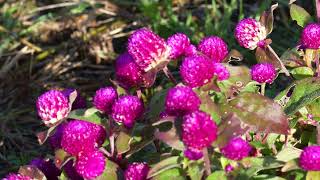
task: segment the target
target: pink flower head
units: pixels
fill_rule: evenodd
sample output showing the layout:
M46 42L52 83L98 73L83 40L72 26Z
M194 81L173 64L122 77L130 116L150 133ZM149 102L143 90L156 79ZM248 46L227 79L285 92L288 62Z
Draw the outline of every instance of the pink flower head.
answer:
M183 81L187 86L194 87L199 87L204 85L210 82L213 77L214 73L213 70L213 62L205 57L197 55L198 56L192 56L186 57L183 61L181 66L180 67L180 73Z
M230 140L227 145L222 148L221 151L222 154L229 159L234 160L240 160L244 158L245 157L249 156L250 152L251 152L252 148L248 142L239 137L238 137Z
M38 114L43 121L45 125L49 126L53 125L67 117L69 112L70 112L69 100L64 95L61 91L55 90L51 90L46 92L39 97L38 97L36 105L37 107Z
M75 156L82 152L92 151L94 149L102 145L106 137L106 133L105 128L101 126L96 124L85 121L79 120L74 120L69 122L68 122L63 132L61 141L61 145L64 150L70 154Z
M97 90L95 95L93 99L93 103L96 108L101 111L107 114L111 113L111 109L113 104L118 97L117 91L112 87L105 87Z
M300 40L303 47L303 48L312 49L319 49L320 47L320 24L316 23L311 23L304 27L304 28L301 34L301 40Z
M215 62L219 63L223 61L223 60L228 54L228 47L226 43L220 37L214 36L208 36L210 37L206 37L201 40L198 46L199 51L201 52Z
M184 156L191 160L198 160L202 158L203 156L203 154L201 150L195 149L186 149L184 152Z
M52 160L47 160L40 158L36 158L31 161L30 165L34 165L36 167L41 171L42 171L44 175L45 175L48 180L58 180L58 176L62 173L61 172L55 165Z
M181 56L185 53L185 51L190 45L190 40L185 34L181 33L176 33L168 38L167 43L170 48L170 56L168 56L172 59L175 59Z
M234 169L234 167L230 164L229 164L225 166L225 172L227 172L228 173L233 171Z
M201 150L202 149L209 146L216 140L217 136L217 126L216 124L209 114L206 113L201 111L195 111L191 113L184 116L183 115L182 134L182 140L185 145L189 148Z
M131 88L132 87L139 87L141 84L143 80L142 72L139 67L135 62L131 55L128 53L124 53L117 58L115 66L115 73L117 81L121 84L120 85L127 89Z
M137 30L129 37L128 44L127 48L129 53L133 58L138 66L143 70L147 72L153 69L159 70L161 69L168 64L169 61L168 58L170 54L170 49L165 40L147 28L142 28Z
M120 98L113 104L112 111L112 118L117 122L122 123L128 128L132 128L136 120L143 114L144 110L144 106L142 102L137 96L125 95L125 96L118 97Z
M129 164L126 170L125 169L124 177L125 175L125 180L146 180L149 170L149 166L145 163L141 163L136 162Z
M77 160L75 166L76 171L84 178L87 179L92 180L101 175L103 172L105 168L106 162L105 158L102 152L95 150L96 151L82 152L78 155Z
M308 146L310 147L306 147L301 154L299 159L299 163L301 168L307 171L320 171L320 146Z
M9 174L4 178L1 180L32 180L32 178L31 177L19 174L9 173L11 174Z
M173 116L185 115L186 114L199 109L201 102L201 101L198 96L192 89L192 88L185 86L187 87L182 86L178 86L173 88L172 88L168 91L165 102L165 112Z
M86 108L86 102L85 98L80 95L80 92L74 89L70 88L63 90L62 92L66 97L69 101L69 97L72 92L77 91L77 96L75 100L72 105L72 110L77 109L81 109Z
M270 63L261 63L254 65L251 69L251 74L252 80L257 81L259 83L267 83L271 84L274 80L276 77L277 73L275 67Z
M265 40L267 35L266 28L259 22L254 19L250 18L245 18L247 19L242 19L237 25L234 33L235 37L240 45L244 47L252 50L256 48L260 42Z
M198 51L197 53L197 49L195 45L191 44L185 49L184 55L187 56L193 56L197 55Z
M218 81L221 81L229 79L230 75L230 74L228 70L223 64L219 63L214 63L213 66L214 70L214 74L217 78Z

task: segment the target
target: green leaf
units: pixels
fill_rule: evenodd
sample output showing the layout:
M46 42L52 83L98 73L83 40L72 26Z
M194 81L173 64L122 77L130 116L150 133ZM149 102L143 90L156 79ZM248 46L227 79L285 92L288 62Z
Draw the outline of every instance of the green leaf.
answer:
M309 13L303 8L295 4L291 4L290 7L290 15L293 21L294 20L295 20L299 26L304 27L311 19L312 21L312 19Z
M227 180L227 177L224 171L220 170L222 171L216 171L212 173L212 174L208 176L206 180Z
M295 69L291 70L291 74L292 74L294 78L299 80L302 79L309 77L313 77L314 73L312 69L308 67L296 67L298 68L293 68Z
M54 127L51 127L47 130L37 133L36 135L38 139L38 141L40 145L44 144L47 139L53 134L55 129L56 129L57 126L52 126Z
M244 126L248 126L257 131L270 133L271 132L281 134L287 134L289 129L289 125L288 118L284 113L281 106L273 100L259 94L245 92L241 94L229 102L229 107L225 108L225 112L234 112L239 119L240 119Z
M69 161L73 159L74 158L62 149L57 149L55 152L55 158L54 160L56 167L61 168Z
M286 179L281 177L267 174L260 174L262 175L255 176L251 179L256 180L267 180L265 179L270 180L286 180Z
M197 161L191 161L188 165L188 171L187 169L188 176L189 176L191 180L201 180L204 173L203 165L198 163Z
M117 150L117 152L119 155L124 153L130 150L130 143L132 139L132 138L127 132L121 131L117 137L116 139L115 146Z
M162 172L156 176L153 177L152 180L166 180L170 179L175 180L184 180L186 179L182 173L182 170L179 168L172 168L174 169L169 169L167 170Z
M273 28L274 19L273 12L278 6L278 4L275 4L271 6L270 10L266 11L264 11L260 17L260 23L264 26L266 27L267 33L268 34L270 34L272 32Z
M298 161L298 159L294 159L289 161L281 168L281 172L286 172L298 169L300 169Z
M251 80L250 70L248 67L244 66L236 66L226 65L227 70L228 69L230 73L230 77L228 80L220 81L217 82L218 86L222 92L224 92L227 97L231 97L235 96L235 92L237 94L240 90L246 86Z
M200 110L205 112L211 115L211 116L216 123L219 124L221 120L220 115L220 111L218 107L211 98L206 92L200 92L199 97L201 100Z
M306 176L306 180L319 180L320 178L320 171L308 171Z
M283 162L279 161L272 157L267 156L265 157L253 157L243 158L245 159L241 160L241 164L246 168L244 170L246 175L250 177L257 175L258 172L264 170L278 168L283 166L284 164Z
M302 80L296 81L291 86L287 88L284 92L288 92L288 88L289 89L293 86L295 86L289 100L286 104L284 110L287 115L292 115L298 111L301 108L311 103L320 96L320 78L318 77L313 77L311 78L307 78ZM280 93L275 99L279 99L284 93Z
M81 2L79 5L74 8L73 8L69 11L73 14L78 14L83 13L89 6L90 8L90 4L86 2Z
M288 145L282 149L276 156L276 159L280 161L287 162L288 162L294 159L299 158L300 154L301 154L302 150L299 149L291 146L289 145Z
M320 106L320 98L319 98L315 100L311 103L306 106L306 108L309 114L312 114L313 118L315 119L320 117L320 110L319 112Z
M99 115L99 110L98 110L94 108L91 108L87 109L80 109L74 110L69 113L68 118L73 119L77 119L86 121L94 123L99 125L103 124L103 120Z
M122 171L121 170L117 164L111 161L107 158L106 159L106 163L104 172L98 177L94 180L119 180L123 179Z
M179 165L180 160L179 156L174 156L170 157L161 161L153 166L148 173L147 179L151 178L152 177L156 176L165 171L173 168L180 167L180 163Z
M305 64L305 63L301 57L303 56L304 52L300 50L296 47L296 48L289 49L282 54L280 58L282 62L283 62L286 67L290 67L292 68L299 67Z
M168 89L165 89L158 92L153 95L150 101L149 107L150 111L148 113L148 119L158 119L158 118L160 114L164 109L165 101L165 99Z
M155 130L154 134L155 138L160 140L168 145L173 148L179 150L184 150L185 148L183 143L180 138L179 133L179 129L177 129L178 125L177 126L178 121L175 121L175 117L167 117L157 122L157 125L165 125L165 123L171 123L168 125L170 125L169 129L165 131L161 131L160 127Z

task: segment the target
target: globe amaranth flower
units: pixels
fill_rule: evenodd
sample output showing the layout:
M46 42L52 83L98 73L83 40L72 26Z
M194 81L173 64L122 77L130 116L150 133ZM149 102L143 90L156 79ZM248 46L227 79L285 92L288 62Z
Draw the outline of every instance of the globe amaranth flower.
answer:
M250 152L251 152L252 148L248 142L239 137L237 137L232 139L222 148L221 149L221 153L226 157L229 159L234 160L240 160L244 158L245 157L249 156Z
M39 97L38 97L36 105L37 107L38 114L43 121L45 125L50 126L55 124L61 120L67 117L67 116L70 111L70 107L68 98L66 98L62 92L57 90L51 90L46 92Z
M261 64L257 64L253 66L252 66L251 70L251 74L252 80L256 81L259 83L267 83L271 84L274 80L276 77L277 73L275 67L270 63L259 63Z
M145 163L134 162L134 163L129 164L126 170L125 169L124 177L125 175L125 180L146 180L149 170L149 166Z
M252 50L256 48L259 44L265 44L260 42L263 42L266 38L267 34L266 29L262 24L254 19L250 18L245 18L247 19L242 19L236 26L234 34L236 39L240 45L244 47Z
M20 174L17 174L11 173L9 174L4 178L1 180L32 180L32 178L31 177Z
M304 27L304 28L301 34L301 38L300 41L303 48L312 49L319 49L320 47L320 24L318 23L311 23Z
M94 151L82 152L77 156L77 160L75 166L76 171L84 178L89 180L94 179L102 174L105 168L106 162L105 158L102 152L101 152L97 150Z
M203 156L203 152L201 150L195 149L189 149L191 148L187 149L184 151L184 156L191 160L198 160L202 158Z
M67 176L69 180L83 180L83 178L76 170L74 166L74 164L73 160L71 160L67 162L63 167L63 169Z
M144 71L147 72L151 70L160 70L167 65L169 61L168 58L170 54L170 48L167 44L165 40L147 28L142 28L137 30L129 37L127 49L129 53L133 58L138 66Z
M214 75L216 76L218 81L220 81L227 80L230 76L230 74L228 70L223 64L219 63L214 63L213 66L214 71Z
M183 61L181 66L180 67L180 73L183 83L191 87L199 87L204 85L210 82L213 77L214 73L213 70L213 62L205 57L197 55L198 56L192 56L186 57Z
M106 133L105 128L101 126L96 124L85 121L79 120L74 120L67 123L62 134L61 143L62 148L67 152L70 154L75 156L79 154L80 152L85 151L85 152L90 151L102 145L106 137Z
M62 173L61 172L55 165L52 160L47 160L40 158L35 158L37 159L33 159L30 163L30 165L32 165L36 167L45 175L48 180L58 180L58 176Z
M217 137L217 126L209 114L206 113L201 111L195 111L193 112L188 114L184 116L183 115L182 132L182 140L185 145L189 148L192 149L196 149L200 150L211 145L216 139Z
M97 90L93 99L93 103L96 108L101 111L107 114L111 113L111 109L113 104L118 97L117 91L112 87L105 87Z
M228 173L233 171L234 169L234 167L230 164L229 164L225 166L225 172L227 172Z
M141 100L136 96L129 95L125 95L125 96L118 97L120 98L114 102L112 109L112 118L117 122L122 123L128 128L132 128L136 120L143 114L144 110L144 106Z
M220 37L214 36L208 36L210 37L206 37L201 40L198 46L199 51L201 52L215 62L218 63L222 62L226 57L228 54L228 47L226 43Z
M125 53L121 55L116 59L115 68L115 72L116 78L120 85L125 88L128 89L132 87L139 87L141 84L143 80L143 75L142 77L143 72L141 71L139 67L135 62L131 55L129 53Z
M320 146L308 146L310 147L306 147L301 154L299 160L299 164L301 168L307 171L320 171Z
M49 143L53 150L54 149L60 149L61 147L61 140L64 129L66 125L66 123L62 123L57 126L55 131L53 135L49 137L48 142L49 140Z
M183 55L186 51L186 50L190 45L190 40L185 34L181 33L177 33L171 36L167 39L167 43L170 48L170 56L168 56L172 59L174 59L178 58Z
M174 116L185 115L185 114L199 109L201 102L200 98L198 96L192 89L192 88L185 86L176 86L178 87L171 88L168 92L165 101L165 112L169 114Z
M184 55L187 56L193 56L197 55L198 52L196 46L192 44L190 44L185 50Z

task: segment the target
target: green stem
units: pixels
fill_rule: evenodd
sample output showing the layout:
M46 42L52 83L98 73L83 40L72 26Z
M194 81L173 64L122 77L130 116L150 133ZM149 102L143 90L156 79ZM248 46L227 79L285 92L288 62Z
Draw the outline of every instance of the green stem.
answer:
M265 91L266 83L262 83L261 86L261 95L265 96L263 95L265 95Z

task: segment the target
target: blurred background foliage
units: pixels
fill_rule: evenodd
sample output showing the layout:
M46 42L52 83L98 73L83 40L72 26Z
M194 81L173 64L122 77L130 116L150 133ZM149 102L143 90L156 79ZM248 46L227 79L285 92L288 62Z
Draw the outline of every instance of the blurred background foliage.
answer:
M221 36L228 44L230 49L236 49L245 55L244 62L249 65L255 62L253 53L238 46L233 35L233 30L237 21L245 17L259 18L261 13L275 3L279 3L279 7L275 12L275 21L274 30L271 36L273 41L272 46L279 55L297 44L301 28L289 17L288 0L273 1L269 0L116 0L112 1L102 0L76 0L72 1L54 0L0 0L0 154L0 177L10 171L14 171L22 164L26 164L36 156L45 156L50 149L46 146L39 146L35 134L43 128L35 112L35 102L38 95L47 89L52 88L72 87L81 91L89 100L96 89L101 86L108 85L113 73L112 64L117 55L125 51L127 37L137 28L148 26L165 38L176 32L184 32L190 37L193 43L197 44L202 37L209 35ZM306 9L314 16L314 6L311 0L299 0L295 2ZM159 80L163 83L160 76Z

